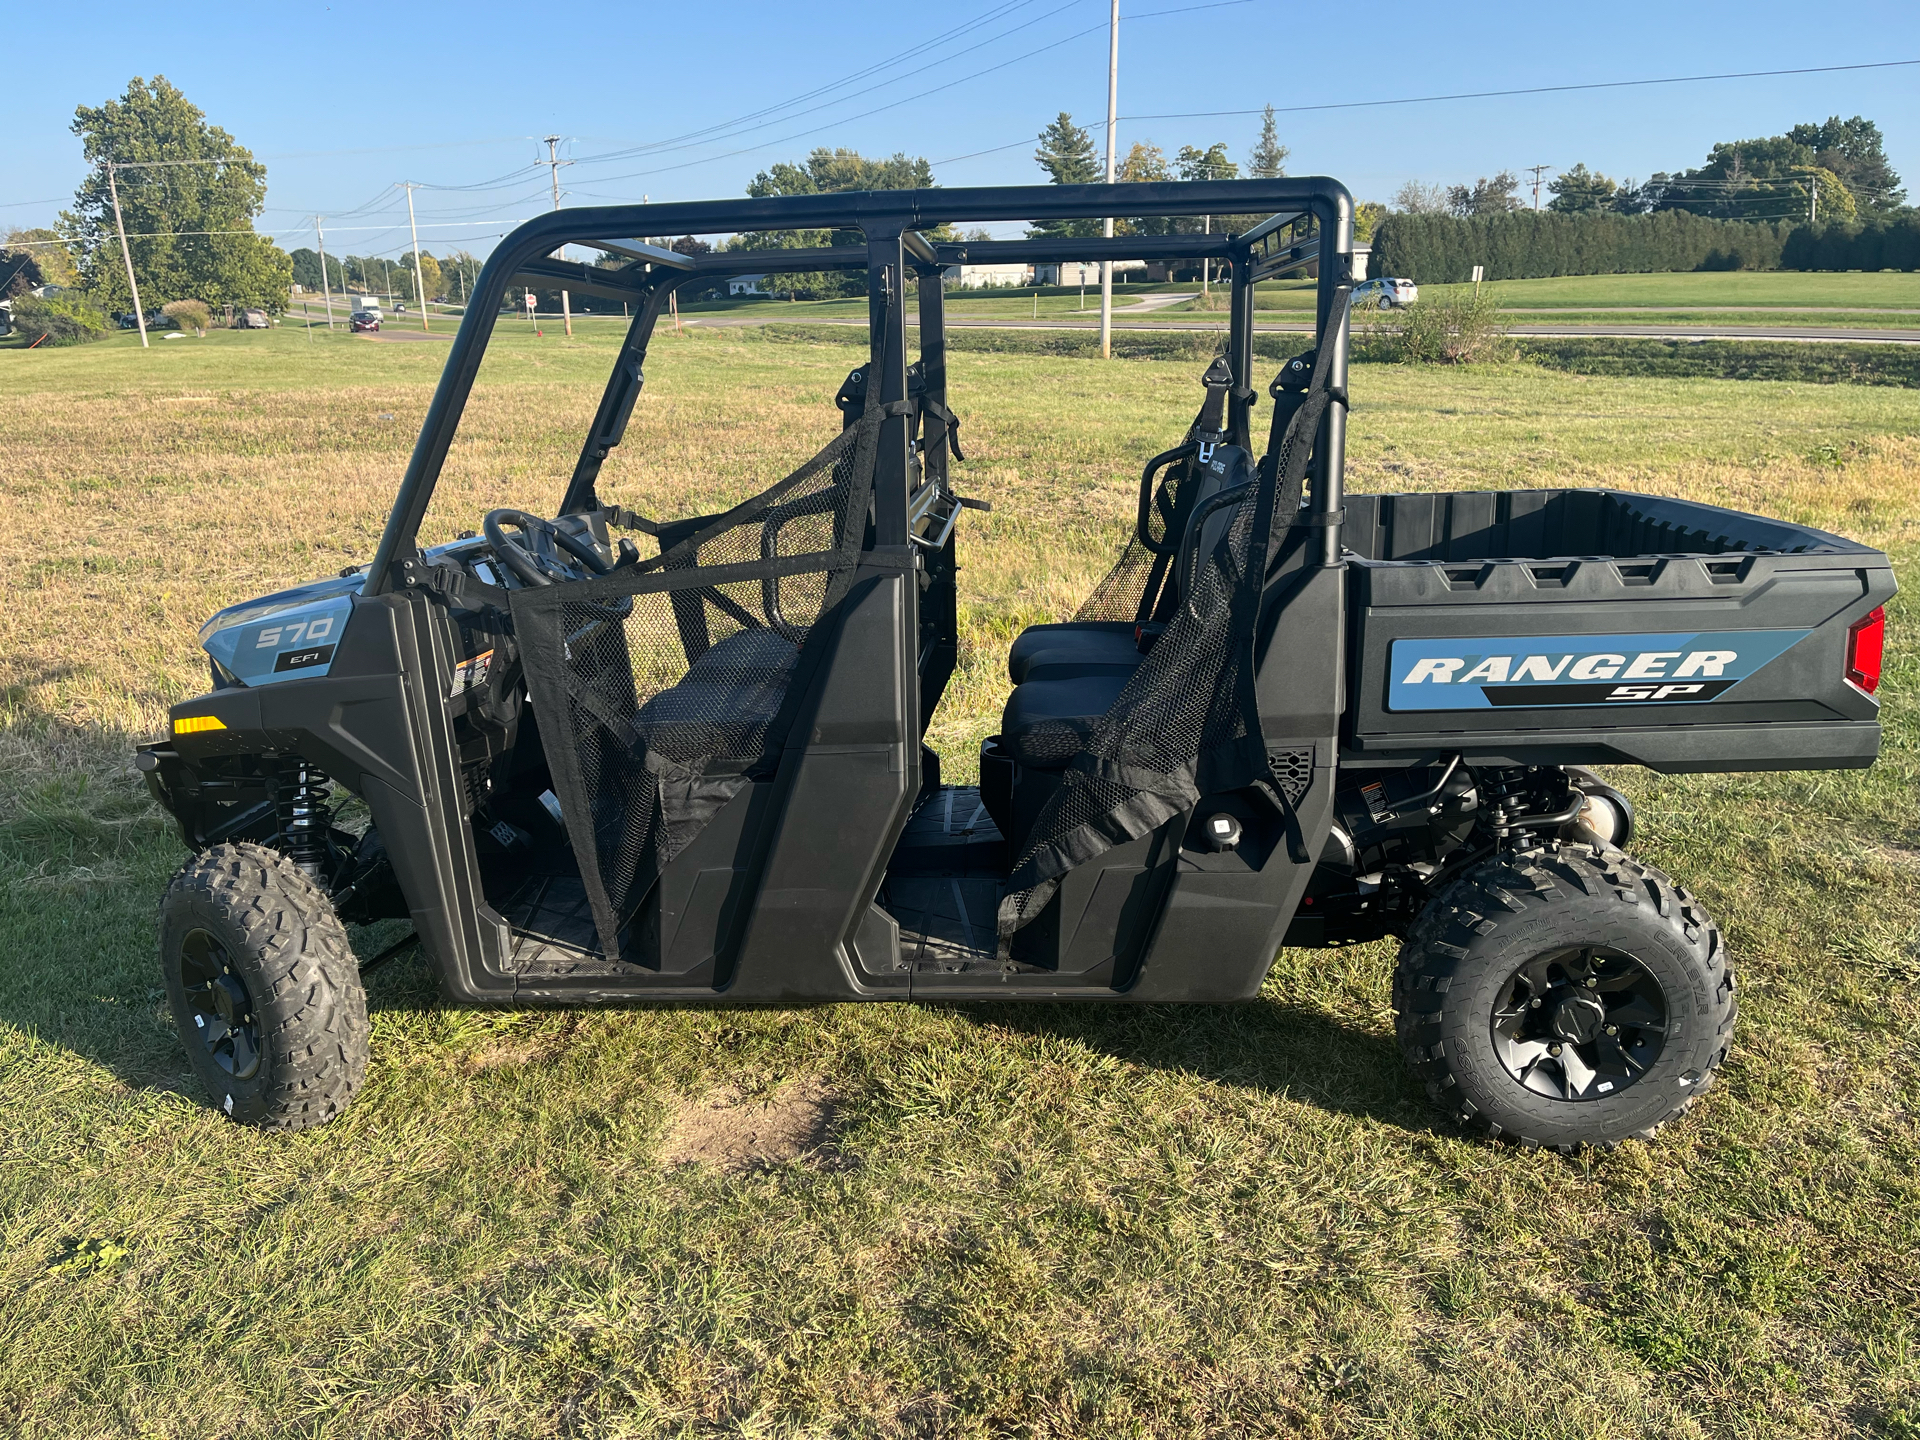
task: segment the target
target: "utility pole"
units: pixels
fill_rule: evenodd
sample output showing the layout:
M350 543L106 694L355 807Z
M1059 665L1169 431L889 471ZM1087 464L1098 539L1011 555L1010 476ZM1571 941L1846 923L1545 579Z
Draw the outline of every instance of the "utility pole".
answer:
M1119 0L1111 0L1110 19L1109 84L1106 129L1106 183L1111 187L1116 181L1117 76L1120 9ZM1111 332L1113 263L1110 258L1102 260L1101 325L1101 354L1103 359L1111 358ZM1110 216L1103 221L1103 235L1110 240L1114 234L1114 219Z
M1210 309L1210 257L1202 256L1203 310ZM1203 217L1203 233L1210 236L1210 214Z
M323 292L327 323L330 330L334 328L332 315L330 285L324 243L323 217L316 215L316 229L323 282Z
M1530 167L1522 167L1530 170L1532 175L1532 191L1535 211L1540 210L1540 192L1542 185L1542 178L1545 171L1552 167L1548 165L1535 165Z
M1809 225L1817 224L1817 214L1818 182L1817 175L1810 175L1810 204Z
M415 187L413 182L402 182L406 191L413 248L413 264L416 286L416 297L421 313L423 332L430 331L427 303L422 275L412 192Z
M560 162L557 158L557 144L561 136L551 135L544 138L550 153L549 163L552 186L553 207L557 212L561 207L557 173L559 167L573 162ZM565 333L570 339L572 335L569 292L563 289L561 293L562 298Z
M117 228L141 342L143 348L150 348L141 301L131 260L129 247L117 194L114 162L104 161Z

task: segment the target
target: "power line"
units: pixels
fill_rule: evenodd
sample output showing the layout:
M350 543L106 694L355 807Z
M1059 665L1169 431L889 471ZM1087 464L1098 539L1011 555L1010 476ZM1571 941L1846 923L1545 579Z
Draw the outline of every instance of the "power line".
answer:
M657 142L649 142L597 156L577 157L581 163L594 163L632 157L673 148L683 148L686 143L718 137L722 132L775 116L792 107L865 79L890 65L915 57L1027 6L1036 0L1015 0L1015 3L1004 4L971 21L850 74L789 99L733 119ZM1078 0L1068 0L1068 4L982 43L987 45L1082 2ZM769 119L771 124L786 123L797 116L789 115L779 119Z
M1077 31L1059 39L942 85L923 90L911 96L773 140L761 142L721 154L644 171L611 176L596 176L593 183L613 183L621 180L646 177L725 160L819 134L836 126L847 124L914 103L1059 48L1081 38L1104 31L1109 27L1105 23ZM1143 19L1256 3L1258 0L1209 0L1209 3L1157 11L1126 18ZM611 157L590 157L577 162L584 164L599 163Z
M1691 83L1737 79L1848 72L1920 65L1920 58L1894 61L1756 71L1566 84L1513 89L1281 107L1275 107L1275 114L1373 108L1396 105L1435 103L1487 98L1504 98L1542 94ZM1263 114L1264 107L1258 109L1171 113L1121 117L1130 120L1238 117Z

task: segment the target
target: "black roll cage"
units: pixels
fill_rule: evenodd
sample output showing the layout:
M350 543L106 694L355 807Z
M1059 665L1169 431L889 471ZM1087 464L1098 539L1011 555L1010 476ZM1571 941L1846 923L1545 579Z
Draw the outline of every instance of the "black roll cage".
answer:
M1351 277L1353 202L1345 186L1326 176L1250 180L969 188L880 191L559 210L522 224L496 246L476 282L365 582L364 595L394 589L400 564L418 559L416 538L509 287L564 289L627 302L636 309L558 513L597 510L594 486L601 465L620 440L644 382L642 367L654 323L678 288L739 275L865 269L868 275L871 374L879 378L881 405L907 399L906 275L936 276L951 265L1120 260L1224 260L1231 280L1227 355L1233 378L1228 433L1244 445L1256 396L1252 367L1253 287L1258 281L1319 264L1315 335L1332 342L1330 390L1345 397L1349 318L1335 291ZM1145 235L936 243L920 232L942 224L1103 219L1117 213L1145 218L1270 212L1269 218L1237 235ZM910 420L903 413L883 421L875 477L875 545L905 546L909 535ZM1323 566L1339 563L1346 408L1334 404L1325 413L1315 455L1312 509L1317 512ZM816 230L858 231L865 244L683 255L632 236ZM919 285L919 313L929 456L946 450L944 287ZM551 258L564 245L587 245L631 258L618 270Z

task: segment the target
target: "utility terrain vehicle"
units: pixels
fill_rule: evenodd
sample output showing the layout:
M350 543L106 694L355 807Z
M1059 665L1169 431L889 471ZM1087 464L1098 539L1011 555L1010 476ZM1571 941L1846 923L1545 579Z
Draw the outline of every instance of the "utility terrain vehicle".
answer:
M336 1115L363 1081L368 1030L360 970L343 924L406 916L452 1000L500 1004L946 1000L1230 1001L1256 997L1278 948L1405 938L1393 995L1404 1055L1446 1112L1502 1136L1561 1147L1645 1135L1703 1091L1726 1054L1736 1006L1722 933L1688 890L1629 855L1631 806L1584 766L1628 763L1675 771L1868 766L1875 756L1881 606L1896 588L1885 556L1835 535L1694 503L1598 489L1344 495L1352 200L1332 179L1128 185L1129 215L1270 214L1241 233L945 243L937 226L1097 219L1117 203L1105 186L946 189L560 211L525 224L500 243L479 279L372 563L220 612L202 630L214 682L138 760L193 853L161 904L161 957L173 1014L216 1104L238 1121L298 1128ZM1228 268L1232 299L1225 351L1202 375L1193 423L1142 463L1134 530L1115 566L1071 622L1032 626L1012 642L1003 725L981 750L979 785L947 786L923 735L957 663L956 574L970 504L952 484L963 432L948 397L941 272L956 264L1208 257ZM789 475L721 514L646 519L595 487L640 395L650 333L674 291L735 275L837 269L865 273L871 349L835 395L839 433ZM472 517L478 532L423 550L421 521L510 284L627 302L634 315L563 492ZM1312 267L1317 334L1263 383L1251 343L1255 283ZM682 256L636 235L832 231L836 245ZM566 244L628 258L616 269L551 258ZM365 829L336 824L337 786L365 801Z

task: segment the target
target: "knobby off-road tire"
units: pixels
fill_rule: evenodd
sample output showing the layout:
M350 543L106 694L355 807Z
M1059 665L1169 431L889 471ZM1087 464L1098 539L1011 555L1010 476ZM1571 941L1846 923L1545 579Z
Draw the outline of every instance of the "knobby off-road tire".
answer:
M344 1110L364 1080L370 1036L365 995L346 932L324 891L284 856L258 844L215 845L178 871L162 900L159 921L161 955L168 1000L192 1064L215 1105L234 1120L272 1130L298 1130L324 1123Z
M1421 912L1401 952L1392 991L1401 1052L1436 1103L1463 1124L1482 1124L1493 1137L1560 1150L1649 1138L1709 1087L1730 1046L1737 1006L1724 938L1697 900L1663 873L1610 846L1556 844L1484 861L1457 879ZM1654 1056L1637 1072L1625 1056Z

